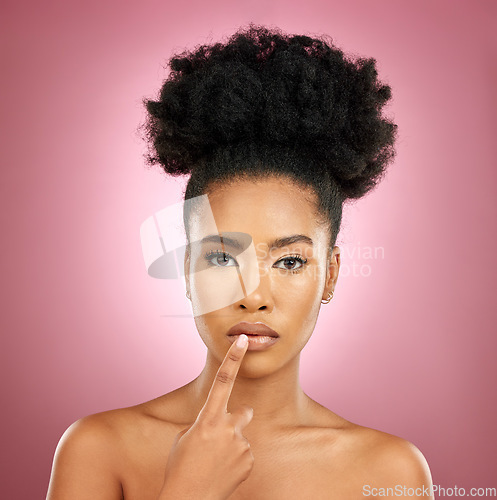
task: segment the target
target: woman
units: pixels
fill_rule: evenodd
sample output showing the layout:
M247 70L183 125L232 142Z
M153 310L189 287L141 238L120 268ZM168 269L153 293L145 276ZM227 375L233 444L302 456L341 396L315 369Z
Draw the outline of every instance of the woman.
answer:
M203 46L170 59L171 74L162 87L158 100L145 100L148 116L145 129L152 148L146 159L173 176L191 174L185 193L184 218L188 246L184 261L187 290L198 331L208 350L205 367L197 378L174 391L146 403L87 416L71 425L60 440L55 456L48 498L77 500L238 499L351 499L375 496L432 498L430 472L424 457L414 445L395 436L353 424L314 401L299 387L299 354L311 336L322 304L332 300L340 269L340 250L335 244L340 226L344 201L362 196L376 185L394 155L395 125L380 114L391 95L390 87L378 81L374 59L351 60L329 42L305 36L290 36L252 24L234 34L227 43Z

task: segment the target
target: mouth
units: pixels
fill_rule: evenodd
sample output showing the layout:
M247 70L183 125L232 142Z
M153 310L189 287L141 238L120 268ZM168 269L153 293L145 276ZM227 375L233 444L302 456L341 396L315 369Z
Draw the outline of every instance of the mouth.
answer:
M234 335L238 335L243 333L249 336L265 336L277 338L280 337L278 333L263 323L260 322L256 323L241 322L230 328L227 334L229 336Z
M227 334L228 338L231 343L235 342L240 334L246 334L248 338L248 350L263 350L275 344L279 338L279 334L268 326L262 323L255 323L241 322L231 328L230 329Z

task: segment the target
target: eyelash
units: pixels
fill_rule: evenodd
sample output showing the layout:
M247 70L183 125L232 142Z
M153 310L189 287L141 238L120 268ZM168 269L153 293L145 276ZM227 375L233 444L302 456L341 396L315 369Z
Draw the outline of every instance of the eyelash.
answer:
M308 259L304 259L304 258L298 255L289 255L277 261L278 262L289 260L295 260L301 263L300 268L294 269L283 269L291 273L296 274L302 271L305 266L308 263ZM211 251L205 254L205 260L211 265L217 267L226 267L224 266L216 266L209 261L215 256L223 255L229 258L234 258L230 254L221 250L217 250L215 251Z

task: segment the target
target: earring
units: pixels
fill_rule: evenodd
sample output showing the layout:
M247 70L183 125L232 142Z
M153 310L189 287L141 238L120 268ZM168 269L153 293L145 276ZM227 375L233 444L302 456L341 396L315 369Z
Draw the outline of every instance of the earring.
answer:
M191 299L191 297L189 291L186 292L186 296L190 301Z
M330 302L333 297L334 292L332 290L328 295L327 299L321 301L322 304L328 304Z

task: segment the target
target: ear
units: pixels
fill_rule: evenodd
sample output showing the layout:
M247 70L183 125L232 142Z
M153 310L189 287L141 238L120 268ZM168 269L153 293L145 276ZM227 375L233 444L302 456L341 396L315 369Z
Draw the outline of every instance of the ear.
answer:
M326 300L329 294L334 291L338 278L340 266L340 249L338 246L334 246L331 252L328 260L327 271L327 276L324 290L322 300Z
M190 249L189 245L188 245L185 250L184 259L184 272L186 288L186 292L190 293Z

